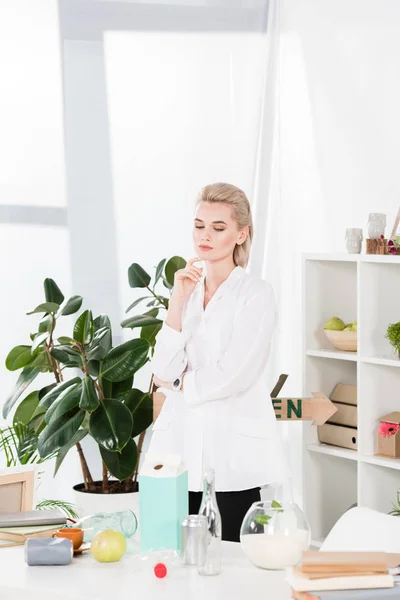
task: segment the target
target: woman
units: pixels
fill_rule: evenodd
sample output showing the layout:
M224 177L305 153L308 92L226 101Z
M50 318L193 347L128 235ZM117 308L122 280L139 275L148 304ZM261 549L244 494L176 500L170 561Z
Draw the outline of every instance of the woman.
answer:
M276 320L274 296L270 284L246 273L253 234L252 216L248 199L243 191L231 184L217 183L204 187L198 198L194 222L193 241L198 256L188 261L185 268L177 271L166 319L158 336L152 365L155 384L165 389L166 399L159 416L153 426L153 434L149 449L151 453L178 453L182 455L189 474L189 513L197 514L201 503L203 470L208 467L214 469L218 503L221 514L223 540L239 541L240 525L250 505L260 499L260 486L281 479L284 466L281 447L277 436L275 415L268 390L263 377L267 363Z

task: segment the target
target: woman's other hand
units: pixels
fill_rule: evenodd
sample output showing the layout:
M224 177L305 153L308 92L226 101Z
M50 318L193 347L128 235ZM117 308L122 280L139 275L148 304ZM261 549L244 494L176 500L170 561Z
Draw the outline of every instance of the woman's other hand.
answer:
M202 272L202 268L195 267L193 264L202 260L196 257L189 260L185 268L176 271L174 278L173 296L185 299L190 296L200 279Z

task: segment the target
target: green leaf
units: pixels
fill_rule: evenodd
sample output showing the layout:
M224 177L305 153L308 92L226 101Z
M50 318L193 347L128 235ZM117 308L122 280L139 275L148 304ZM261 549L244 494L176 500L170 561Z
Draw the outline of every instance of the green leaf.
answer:
M64 300L64 296L54 280L50 278L46 278L44 282L44 287L46 302L53 302L61 305Z
M81 383L69 387L59 395L56 401L54 401L47 411L45 417L46 424L48 424L60 418L64 414L68 413L79 405L80 397L81 395L82 383Z
M41 333L46 332L50 332L52 327L53 321L53 316L51 315L46 315L39 321L38 332Z
M26 313L27 315L31 315L37 313L53 313L57 312L59 308L59 304L58 304L54 302L47 302L39 305L32 311Z
M133 382L133 376L131 376L123 381L117 382L112 383L112 396L108 396L114 399L118 399L123 400L130 392L132 388Z
M6 418L16 402L21 395L30 384L37 376L41 370L39 368L35 368L25 367L19 376L16 384L11 394L7 397L3 407L3 417Z
M64 459L70 450L85 437L89 432L85 429L79 429L71 439L62 447L58 451L56 460L54 473L53 476L55 477Z
M37 368L42 372L52 372L53 370L47 353L45 350L41 350L36 356L30 365L33 368Z
M48 456L67 444L71 440L78 430L81 425L85 415L85 411L78 409L74 409L71 411L64 414L58 419L54 420L45 427L39 436L38 443L38 448L41 458Z
M28 365L33 359L31 352L31 346L24 345L20 345L13 348L9 353L6 358L5 364L6 368L10 371L15 371Z
M183 258L178 256L173 256L167 263L165 267L165 278L169 285L173 287L174 283L174 276L176 272L181 269L185 268L186 262Z
M121 326L126 328L130 328L143 327L149 325L156 325L163 322L161 320L147 315L135 315L137 316L130 317L126 319L121 322Z
M111 323L109 317L105 314L100 314L99 316L95 318L94 323L94 327L95 331L97 331L102 328L106 327L112 330Z
M60 345L70 345L74 343L74 340L71 338L67 336L62 336L56 339L58 341Z
M75 340L85 345L90 344L93 338L94 330L94 323L91 310L86 310L80 315L76 321L74 328L73 336Z
M130 287L135 288L145 288L149 286L151 280L151 276L137 263L133 263L128 270L128 278Z
M141 334L140 335L141 339L144 339L148 341L151 347L155 346L157 334L158 334L162 327L162 323L159 323L159 324L151 326L151 325L143 327L141 330Z
M42 388L41 389L38 394L39 394L39 403L43 398L43 397L56 387L57 385L58 384L55 383L51 384Z
M137 446L131 438L121 452L112 452L99 445L101 456L109 471L115 478L121 481L131 476L135 468L137 461L138 453Z
M132 303L126 310L125 312L127 313L132 309L138 305L142 301L152 297L153 296L145 296L147 297L143 297L139 298Z
M46 409L39 407L39 391L33 391L20 403L15 412L13 419L13 426L15 427L21 424L27 426L29 425L31 421L39 415L44 413Z
M27 464L33 456L37 450L38 438L37 433L29 428L24 428L23 433L20 438L20 439L17 451L19 462L20 460L21 465Z
M163 280L163 284L167 289L172 290L173 288L173 286L167 281L165 277L163 277L162 280Z
M71 364L78 366L82 366L82 360L80 352L74 349L70 346L63 345L50 348L50 355L58 361L69 366Z
M123 381L132 375L144 365L147 359L149 348L149 343L145 340L137 339L133 339L113 348L108 354L101 365L101 376L112 382Z
M43 332L45 333L40 333L36 336L32 345L31 351L33 354L35 350L49 338L50 333L48 332Z
M64 316L73 314L77 312L81 307L83 300L82 296L76 295L70 298L62 303L60 307L59 314Z
M111 382L104 378L100 378L99 382L102 388L104 397L109 398L117 399L122 401L128 396L132 388L133 382L133 376L132 376L120 382Z
M41 397L39 402L39 406L46 409L50 407L60 395L65 390L72 386L75 386L81 382L81 377L76 377L67 381L57 384L54 388L54 386Z
M160 279L162 275L164 267L167 261L167 259L162 259L159 263L156 268L155 277L155 284L153 285L156 285Z
M91 412L96 409L99 405L99 401L93 379L89 376L86 376L83 381L82 389L79 404L80 408L89 412Z
M108 327L104 327L97 330L94 335L92 342L86 347L86 352L87 360L103 360L108 353L112 347L112 338L111 331Z
M281 504L274 500L273 500L271 504L271 508L276 509L280 509L276 512L283 512L283 508L282 508Z
M26 465L33 456L37 450L38 438L37 434L31 429L27 427L23 427L21 432L19 436L19 442L17 452L19 461L22 465Z
M121 451L128 442L132 434L133 421L131 412L121 401L110 399L105 399L98 409L91 414L89 422L90 432L94 439L107 450L114 452Z
M91 376L96 378L99 376L100 372L100 361L96 360L89 360L87 364L87 368L88 372Z
M272 517L268 515L256 515L254 518L255 522L261 525L267 525L269 521Z
M130 409L133 419L133 430L132 437L135 437L147 429L153 421L153 403L152 398L149 394L145 393L138 389L132 389L128 397L124 400L124 404Z

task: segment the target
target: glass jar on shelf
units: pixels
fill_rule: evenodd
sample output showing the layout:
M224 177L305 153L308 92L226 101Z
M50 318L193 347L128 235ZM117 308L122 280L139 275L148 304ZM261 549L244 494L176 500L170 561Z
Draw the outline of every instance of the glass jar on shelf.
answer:
M361 253L362 242L363 238L362 229L360 228L347 228L346 231L345 238L346 242L346 246L348 253Z
M370 213L368 220L368 235L370 239L379 239L382 235L383 237L386 225L386 215L383 213Z

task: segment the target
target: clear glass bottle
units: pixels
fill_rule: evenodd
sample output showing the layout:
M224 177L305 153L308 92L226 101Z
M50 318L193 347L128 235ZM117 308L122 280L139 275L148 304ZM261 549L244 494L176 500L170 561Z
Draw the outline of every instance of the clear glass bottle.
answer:
M198 573L202 575L218 575L221 571L221 557L222 529L221 516L218 507L215 491L215 472L211 469L207 469L204 474L203 479L203 493L202 500L199 511L199 515L204 515L207 519L207 543L203 546L199 547L198 562Z
M137 527L137 521L136 516L132 510L125 510L112 513L97 513L82 518L72 526L82 528L84 532L84 542L91 542L96 534L100 531L107 529L111 529L116 531L120 531L126 538L130 538L136 533Z

